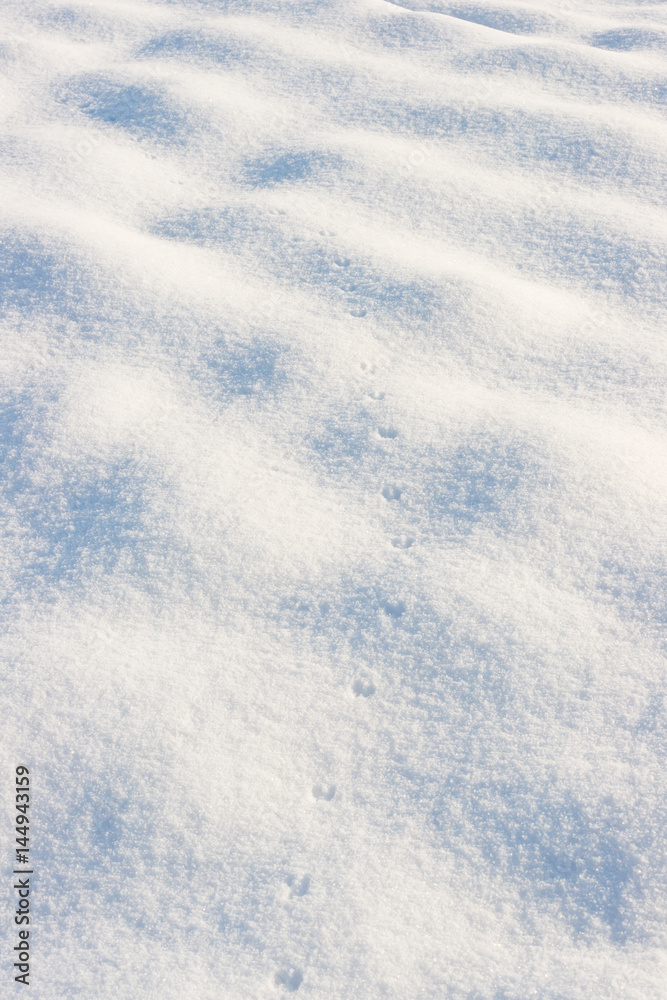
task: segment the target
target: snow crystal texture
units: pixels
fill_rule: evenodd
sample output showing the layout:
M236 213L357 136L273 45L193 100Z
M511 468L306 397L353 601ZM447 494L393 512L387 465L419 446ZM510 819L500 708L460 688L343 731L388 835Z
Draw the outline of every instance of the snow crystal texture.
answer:
M0 11L0 343L3 558L1 710L5 871L13 853L11 798L15 765L32 768L35 881L31 996L39 1000L270 1000L294 993L308 1000L664 1000L666 985L665 567L667 544L666 460L667 6L626 0L5 0ZM1 961L10 996L13 934L7 932ZM2 920L13 926L8 890Z

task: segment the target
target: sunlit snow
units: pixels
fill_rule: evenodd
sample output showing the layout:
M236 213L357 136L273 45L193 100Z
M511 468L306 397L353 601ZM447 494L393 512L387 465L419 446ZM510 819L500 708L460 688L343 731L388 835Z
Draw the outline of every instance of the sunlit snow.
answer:
M2 704L3 866L12 862L11 785L16 764L31 766L35 880L31 996L36 1000L274 1000L289 995L324 1000L664 1000L667 978L665 667L667 512L667 253L667 5L596 0L5 0L0 9L0 343L3 553ZM2 939L3 997L14 993L10 930ZM7 874L4 927L12 922Z

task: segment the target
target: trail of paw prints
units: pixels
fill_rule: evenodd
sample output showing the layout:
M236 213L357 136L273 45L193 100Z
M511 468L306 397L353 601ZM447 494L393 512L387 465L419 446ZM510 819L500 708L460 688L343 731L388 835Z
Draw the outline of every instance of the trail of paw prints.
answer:
M273 985L288 992L294 992L299 989L303 981L303 973L298 967L293 966L280 969L274 974ZM307 895L310 890L310 875L304 875L300 877L293 874L288 874L284 880L284 889L289 898L299 899Z
M303 981L303 973L298 967L289 967L278 970L275 974L273 982L275 986L289 992L294 992L299 989ZM307 874L300 877L289 873L284 880L284 884L290 897L298 899L307 895L310 890L311 879ZM336 791L335 785L318 782L311 788L311 795L316 801L329 802L335 797Z
M379 402L385 399L385 392L375 388L368 388L365 394L368 399L374 402ZM370 377L374 376L376 373L376 366L368 362L361 362L360 367L363 373Z
M279 969L275 974L273 980L274 986L287 992L296 992L303 983L303 973L297 966ZM301 899L309 893L312 879L307 874L300 876L290 873L284 879L284 886L290 898ZM336 785L318 782L311 789L312 798L319 802L331 802L336 794Z
M403 490L397 483L386 483L381 490L382 497L389 503L401 501ZM393 548L406 551L415 544L415 536L406 533L402 533L391 538L391 544ZM378 438L389 441L399 438L399 430L392 425L383 423L376 426L375 431ZM383 610L391 617L397 618L401 616L406 609L405 603L401 601L393 602L385 601L382 606ZM369 389L366 394L369 399L375 402L381 402L385 397L385 393L377 389ZM363 372L369 376L374 376L376 372L376 367L368 362L361 362L360 366Z
M303 973L298 967L293 966L280 969L274 974L273 985L288 992L294 992L299 989L303 981ZM311 880L309 875L298 876L290 872L284 879L283 889L288 899L300 900L309 893Z
M415 536L406 533L402 533L391 538L391 544L395 549L409 550L415 543ZM381 492L387 502L400 501L403 491L401 487L394 483L390 483L383 486ZM399 435L399 430L389 425L381 425L376 428L376 432L379 437L386 440L396 439ZM368 390L367 397L372 400L378 402L385 398L385 392L377 390ZM375 368L369 368L368 363L361 363L362 370L367 371L371 374L375 374Z

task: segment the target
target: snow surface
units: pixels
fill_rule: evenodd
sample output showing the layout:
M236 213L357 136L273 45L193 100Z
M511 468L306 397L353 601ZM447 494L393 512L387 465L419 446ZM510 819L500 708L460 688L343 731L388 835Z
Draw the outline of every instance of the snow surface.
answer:
M664 682L666 511L667 4L594 0L67 0L5 0L0 8L3 543L2 793L5 871L13 853L11 798L15 765L32 767L35 886L31 996L40 1000L270 1000L292 993L321 1000L663 1000L667 996ZM3 932L3 997L23 989L11 981L13 931ZM2 926L13 926L8 875Z

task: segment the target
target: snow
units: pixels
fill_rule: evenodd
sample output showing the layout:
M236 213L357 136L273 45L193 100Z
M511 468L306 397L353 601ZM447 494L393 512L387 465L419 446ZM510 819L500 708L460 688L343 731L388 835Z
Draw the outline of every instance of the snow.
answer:
M94 0L6 0L0 11L3 620L1 751L5 816L11 816L14 766L31 767L34 880L32 995L39 1000L270 1000L293 993L316 1000L662 1000L667 979L665 814L666 286L667 12L663 3L605 0ZM12 993L11 931L1 958ZM6 871L13 856L13 829L4 823Z

